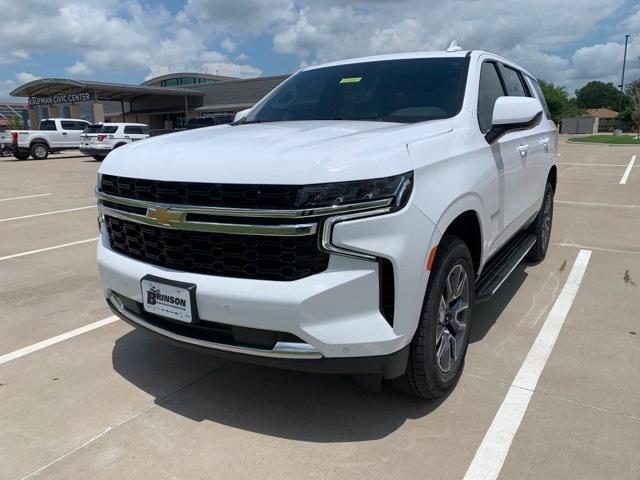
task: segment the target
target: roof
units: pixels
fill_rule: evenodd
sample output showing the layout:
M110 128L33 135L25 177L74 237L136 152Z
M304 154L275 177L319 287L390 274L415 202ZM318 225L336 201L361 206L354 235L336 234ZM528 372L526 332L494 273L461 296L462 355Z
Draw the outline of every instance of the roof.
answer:
M200 84L195 87L205 93L205 97L204 106L197 108L196 111L205 112L209 112L248 108L252 106L260 100L267 94L290 76L288 75L280 75L276 76L262 77L250 79L228 81L205 84Z
M426 51L399 53L385 54L353 58L340 60L312 66L305 68L305 70L309 70L326 67L368 62L392 60L412 59L425 58L447 58L464 57L472 51L467 50L459 50L454 52L438 51Z
M587 116L601 118L605 119L618 118L618 112L610 109L604 108L594 108L585 110Z
M235 80L239 78L233 77L217 75L210 74L206 73L192 72L177 72L175 73L171 73L155 77L145 81L140 85L152 85L158 83L162 81L171 79L175 78L188 77L192 77L203 78L211 80L220 81Z
M202 91L189 88L175 88L154 86L136 85L57 78L44 78L31 81L18 87L9 93L13 96L19 96L23 97L30 96L57 95L86 91L95 92L99 100L130 101L138 97L149 95L172 96L202 96Z

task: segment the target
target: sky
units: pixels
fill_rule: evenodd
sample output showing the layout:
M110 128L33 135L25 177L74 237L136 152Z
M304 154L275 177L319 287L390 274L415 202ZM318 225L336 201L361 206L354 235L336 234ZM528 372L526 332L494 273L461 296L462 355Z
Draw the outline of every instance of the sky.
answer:
M133 83L171 72L194 71L245 78L294 72L304 66L334 60L380 53L434 50L444 50L453 39L465 49L486 49L512 59L541 79L565 86L570 93L592 79L619 84L624 46L624 34L630 34L625 83L640 77L640 0L351 0L161 0L0 0L0 98L7 99L10 91L19 85L37 78L54 77Z

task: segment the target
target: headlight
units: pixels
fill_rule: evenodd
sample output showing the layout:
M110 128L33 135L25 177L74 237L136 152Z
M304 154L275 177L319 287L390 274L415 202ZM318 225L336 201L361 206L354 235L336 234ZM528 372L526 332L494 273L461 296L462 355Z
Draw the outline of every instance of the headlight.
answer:
M327 207L352 204L385 199L391 199L392 212L405 206L411 194L413 183L413 172L408 172L403 174L390 177L344 182L306 185L298 190L296 201L296 208L310 208Z
M102 175L103 174L99 173L97 175L97 181L96 188L99 190L103 189L102 188Z

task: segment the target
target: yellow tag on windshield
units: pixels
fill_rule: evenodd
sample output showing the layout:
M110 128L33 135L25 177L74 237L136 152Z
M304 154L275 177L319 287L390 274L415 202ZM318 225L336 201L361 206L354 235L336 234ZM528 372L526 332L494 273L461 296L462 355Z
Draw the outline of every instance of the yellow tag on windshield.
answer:
M361 81L362 79L362 77L349 77L345 78L342 78L339 83L342 84L357 83Z

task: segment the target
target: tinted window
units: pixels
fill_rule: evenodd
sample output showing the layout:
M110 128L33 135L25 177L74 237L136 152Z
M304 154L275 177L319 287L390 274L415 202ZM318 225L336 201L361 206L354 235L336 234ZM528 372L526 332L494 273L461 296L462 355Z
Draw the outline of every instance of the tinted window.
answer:
M243 123L304 120L375 120L409 123L441 118L448 118L457 114L461 108L467 71L468 58L435 58L385 61L360 63L308 70L293 76L278 88L262 105L249 115Z
M535 92L536 96L541 103L543 107L545 114L548 119L551 119L551 115L543 93L541 88L538 82L534 79L530 77L526 77L530 87Z
M40 123L40 130L55 131L56 129L55 122L52 120L45 120Z
M140 127L136 126L125 126L124 131L125 134L140 134L142 133Z
M507 66L501 65L501 70L507 91L509 96L528 96L520 75L517 71Z
M116 132L118 128L118 126L102 126L100 130L100 133L112 134Z
M482 65L480 77L478 104L478 120L481 131L485 133L491 129L492 123L493 111L496 99L505 95L495 64L490 62L486 62Z
M83 133L88 134L94 133L98 133L100 130L102 126L103 125L97 124L93 124L91 125L87 125L84 129Z
M73 121L67 121L63 120L62 119L61 124L62 129L67 130L84 130L87 124L83 122Z

